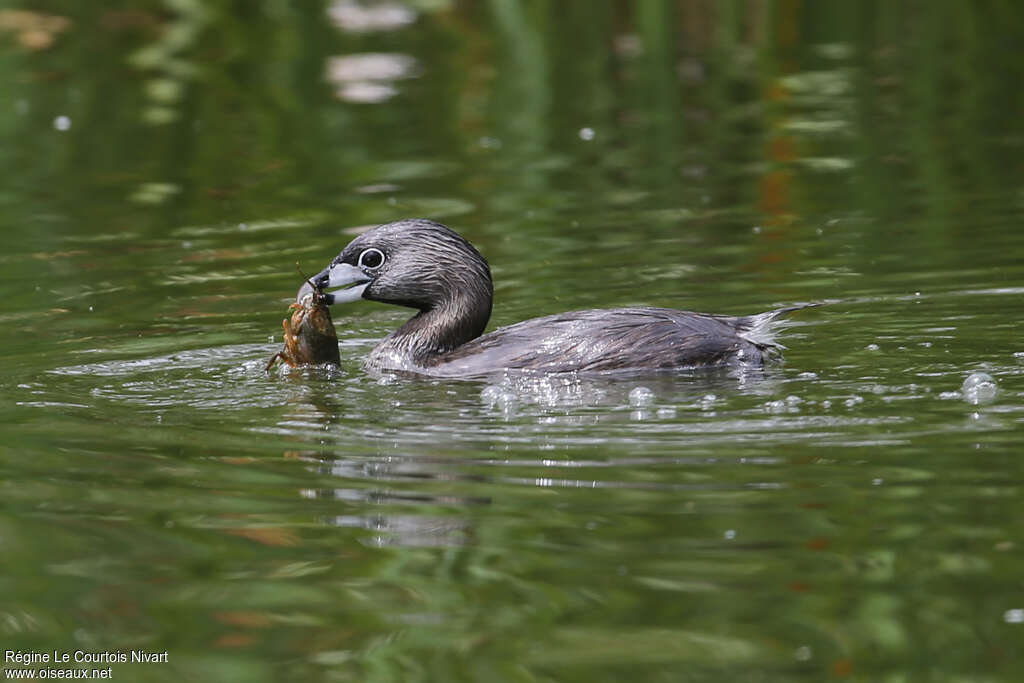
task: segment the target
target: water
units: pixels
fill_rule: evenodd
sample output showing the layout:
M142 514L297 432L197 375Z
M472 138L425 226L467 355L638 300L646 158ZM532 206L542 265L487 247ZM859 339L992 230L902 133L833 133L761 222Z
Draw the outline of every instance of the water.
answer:
M828 6L775 3L426 3L361 5L340 0L328 6L268 2L243 14L224 3L47 3L52 16L0 14L1 227L0 400L0 649L26 652L168 652L166 663L110 663L114 680L648 680L652 681L1019 680L1024 677L1020 437L1024 411L1022 146L1019 45L1024 15L1014 4L972 9L959 3ZM438 219L460 230L487 255L497 280L493 326L574 308L646 304L744 315L803 300L828 304L796 315L784 363L761 373L709 373L606 378L509 375L461 382L367 376L358 362L408 312L365 302L335 311L343 369L264 372L301 275L317 271L364 226L413 215Z

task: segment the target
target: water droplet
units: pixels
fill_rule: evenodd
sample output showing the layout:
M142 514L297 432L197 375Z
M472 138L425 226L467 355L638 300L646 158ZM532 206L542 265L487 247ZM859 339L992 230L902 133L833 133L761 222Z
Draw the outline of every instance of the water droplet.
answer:
M736 535L736 531L732 529L730 529L725 531L723 535L725 539L730 540L734 539Z
M990 402L995 399L998 393L998 386L994 378L989 374L982 372L972 372L964 381L961 387L961 390L964 400L972 404L976 405Z
M809 661L811 658L813 653L811 648L806 645L802 645L794 650L794 658L799 661Z
M872 343L866 346L865 349L871 351L878 351L880 347L876 344Z
M517 398L514 392L508 390L504 387L500 385L489 385L482 390L481 395L482 400L489 406L494 408L507 409L515 404Z
M584 127L579 130L578 134L580 139L585 141L589 141L593 140L596 134L592 128L588 127Z
M53 124L54 128L59 131L66 131L70 129L71 125L71 121L70 117L64 115L60 115L55 118Z
M1024 609L1018 608L1010 609L1003 613L1005 623L1019 624L1024 623Z
M654 402L655 396L654 392L646 387L641 386L633 388L629 395L629 402L631 406L646 406L650 405Z

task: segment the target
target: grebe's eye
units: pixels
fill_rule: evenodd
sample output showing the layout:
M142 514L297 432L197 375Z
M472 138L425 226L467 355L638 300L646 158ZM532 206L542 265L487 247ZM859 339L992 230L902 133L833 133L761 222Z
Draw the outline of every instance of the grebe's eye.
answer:
M361 252L358 259L358 265L363 268L372 269L378 268L385 262L385 257L382 251L376 248L370 248Z

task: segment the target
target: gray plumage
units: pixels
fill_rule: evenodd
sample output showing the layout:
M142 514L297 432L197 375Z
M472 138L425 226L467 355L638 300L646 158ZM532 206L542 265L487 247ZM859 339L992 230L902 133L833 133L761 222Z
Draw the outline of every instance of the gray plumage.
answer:
M367 249L378 249L386 256L381 267L362 270L370 280L361 297L418 309L417 314L376 346L365 363L371 369L408 371L426 375L454 377L483 375L511 368L543 372L592 372L683 369L742 363L758 367L783 347L774 340L783 314L806 306L797 306L746 317L721 316L650 307L585 310L540 317L500 328L481 337L491 313L493 287L488 263L473 246L449 228L428 220L406 220L379 226L354 239L332 263L356 265ZM330 266L318 276L325 283Z

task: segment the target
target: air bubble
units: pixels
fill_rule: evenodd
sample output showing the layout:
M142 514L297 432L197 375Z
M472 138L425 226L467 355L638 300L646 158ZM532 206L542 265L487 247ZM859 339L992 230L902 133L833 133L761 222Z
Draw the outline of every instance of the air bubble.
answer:
M633 388L629 395L629 402L631 406L646 406L650 405L654 402L655 396L654 392L646 387L641 386Z
M961 387L961 390L964 400L974 405L991 402L995 399L998 393L998 386L994 378L989 374L982 372L972 372L964 381Z

